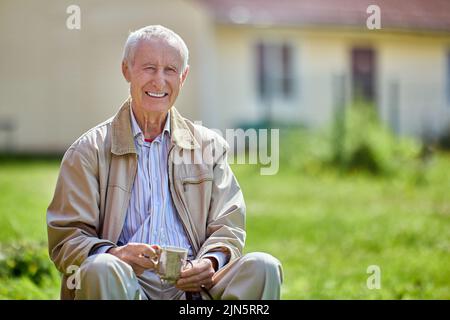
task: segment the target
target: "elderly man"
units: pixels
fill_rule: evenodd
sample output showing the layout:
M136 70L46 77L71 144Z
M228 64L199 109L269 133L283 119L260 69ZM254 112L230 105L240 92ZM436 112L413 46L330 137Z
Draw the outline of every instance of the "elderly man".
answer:
M161 26L148 26L131 33L126 41L122 66L123 75L130 85L130 95L115 116L85 133L68 149L63 158L54 196L47 212L48 235L50 256L63 276L61 292L62 299L183 299L187 298L240 299L279 299L282 279L282 267L278 260L266 253L253 253L242 255L245 237L245 206L242 192L226 160L228 147L224 139L217 134L182 117L175 108L174 104L188 74L188 50L183 40L174 32ZM165 245L186 248L192 264L182 270L181 275L174 285L161 280L155 270L155 259ZM207 148L212 155L212 161L185 161L196 157L196 153L205 154Z

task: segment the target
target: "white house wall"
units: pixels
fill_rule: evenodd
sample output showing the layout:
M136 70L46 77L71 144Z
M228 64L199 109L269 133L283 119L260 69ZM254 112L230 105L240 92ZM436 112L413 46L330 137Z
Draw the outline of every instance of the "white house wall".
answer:
M264 118L265 111L257 95L256 84L256 70L254 58L254 46L259 40L270 41L287 41L295 46L295 66L299 81L298 99L291 108L274 107L275 119L306 124L315 127L327 124L331 119L336 103L336 85L333 81L345 80L345 97L349 102L351 74L351 50L355 47L369 47L375 49L376 61L376 86L379 114L387 124L392 123L392 113L388 110L392 104L392 82L398 82L399 113L398 128L400 133L422 137L425 131L436 136L449 122L449 107L445 101L446 65L446 56L450 47L450 36L440 35L361 31L337 29L263 28L244 26L218 25L216 29L218 80L216 107L221 114L221 127L232 127L242 123L254 123Z
M0 62L0 122L12 121L15 129L10 133L0 130L0 149L4 150L7 146L11 151L28 152L62 152L86 130L113 115L128 94L128 86L121 74L122 49L129 32L150 24L162 24L174 30L184 38L190 50L191 72L176 105L189 118L200 119L201 105L199 73L203 52L197 39L207 23L204 11L194 2L186 0L144 0L124 1L120 0L96 1L79 0L75 2L81 8L81 30L66 29L67 8L73 1L33 0L2 0L0 4L0 37L1 41Z

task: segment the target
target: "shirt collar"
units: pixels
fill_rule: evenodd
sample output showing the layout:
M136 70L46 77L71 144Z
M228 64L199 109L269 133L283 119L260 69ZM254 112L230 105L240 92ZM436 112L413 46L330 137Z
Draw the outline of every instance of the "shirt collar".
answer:
M134 139L137 139L140 135L142 140L143 140L144 135L141 129L138 124L131 107L130 108L132 131ZM162 132L164 137L165 132L166 133L170 136L170 135L170 109L167 114L166 121Z

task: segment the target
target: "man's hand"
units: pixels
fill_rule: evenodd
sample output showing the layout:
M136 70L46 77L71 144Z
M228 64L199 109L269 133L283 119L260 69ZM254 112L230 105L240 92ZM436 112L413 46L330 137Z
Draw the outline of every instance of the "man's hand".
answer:
M202 284L206 289L210 289L213 285L213 281L212 278L215 272L213 260L208 258L197 260L192 260L192 266L187 266L181 273L180 279L177 281L176 286L179 289L188 292L197 292L201 291Z
M131 266L136 275L141 275L146 269L155 269L155 263L162 249L157 245L151 245L139 243L130 243L120 247L111 248L107 252L117 257Z

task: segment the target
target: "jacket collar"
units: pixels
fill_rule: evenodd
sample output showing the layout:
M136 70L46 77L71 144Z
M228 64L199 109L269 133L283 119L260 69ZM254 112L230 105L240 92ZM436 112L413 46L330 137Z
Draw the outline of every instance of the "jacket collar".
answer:
M130 153L136 153L131 124L131 97L128 97L112 120L112 138L111 153L118 155L122 155ZM186 123L185 119L181 116L174 106L171 106L169 114L170 118L171 138L172 143L184 149L194 149L200 147L199 143L196 140L192 131Z

